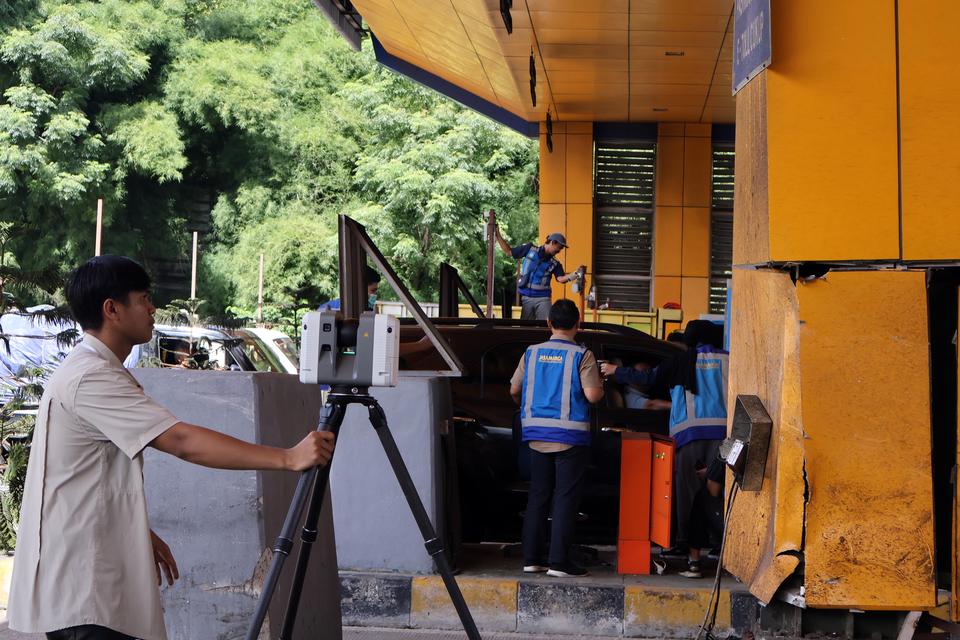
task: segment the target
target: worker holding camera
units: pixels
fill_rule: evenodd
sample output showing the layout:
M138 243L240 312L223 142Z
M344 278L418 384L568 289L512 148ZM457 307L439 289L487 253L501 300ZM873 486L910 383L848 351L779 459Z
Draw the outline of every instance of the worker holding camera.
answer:
M23 499L17 551L8 609L11 630L44 634L55 640L163 640L166 636L158 588L163 574L170 585L180 575L170 548L150 529L144 495L142 451L149 446L196 464L219 469L301 471L329 463L334 447L333 433L312 431L293 448L282 449L254 444L184 422L148 397L122 363L134 346L151 340L155 309L150 297L151 280L143 267L126 257L104 256L91 259L73 273L65 290L72 312L86 335L50 378L40 401Z

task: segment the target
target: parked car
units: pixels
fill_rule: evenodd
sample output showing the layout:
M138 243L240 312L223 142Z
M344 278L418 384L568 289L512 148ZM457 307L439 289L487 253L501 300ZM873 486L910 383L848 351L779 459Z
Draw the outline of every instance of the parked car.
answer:
M210 328L169 325L155 325L153 337L150 342L139 346L139 360L142 365L145 359L151 364L163 367L172 367L243 371L255 371L259 370L251 356L251 350L245 349L243 340L229 335L222 330ZM263 359L267 359L257 346L252 351Z
M456 319L438 319L433 321L464 366L464 376L450 380L454 411L453 441L448 464L455 465L458 488L461 535L464 542L498 541L509 542L519 541L529 482L529 449L521 441L518 407L509 394L510 380L527 346L545 341L549 335L543 321ZM668 411L626 409L617 400L618 385L607 380L605 399L591 410L592 436L592 458L584 491L578 533L580 543L612 544L616 542L619 507L620 457L620 430L668 434ZM642 361L654 366L683 348L627 327L597 323L584 323L576 339L602 360L621 361L626 364ZM401 370L438 370L448 368L434 347L418 349L415 345L424 338L421 327L404 322L401 332ZM666 388L652 390L653 397L668 398Z
M248 328L247 331L258 339L275 357L286 373L299 374L299 351L294 341L284 333L274 329L260 328Z
M230 331L230 335L239 340L240 346L258 371L263 371L283 373L289 373L286 362L251 328L243 328Z

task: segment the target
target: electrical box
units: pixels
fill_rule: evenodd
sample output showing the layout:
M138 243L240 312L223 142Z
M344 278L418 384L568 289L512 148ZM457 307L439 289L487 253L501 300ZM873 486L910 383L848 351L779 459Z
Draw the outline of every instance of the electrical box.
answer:
M734 478L742 491L761 491L772 426L772 421L760 399L754 395L737 395L731 434L721 445L720 454L734 474Z

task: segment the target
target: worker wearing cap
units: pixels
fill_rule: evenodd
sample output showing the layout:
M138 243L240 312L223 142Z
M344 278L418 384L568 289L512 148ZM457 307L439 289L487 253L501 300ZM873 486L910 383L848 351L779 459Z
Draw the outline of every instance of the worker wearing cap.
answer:
M536 247L530 242L512 248L502 237L497 229L497 240L504 252L516 259L522 260L520 274L517 285L521 298L522 311L521 319L548 320L551 306L551 279L555 277L558 283L566 283L576 278L576 273L565 275L562 265L555 257L560 251L568 246L562 233L550 233L542 246Z

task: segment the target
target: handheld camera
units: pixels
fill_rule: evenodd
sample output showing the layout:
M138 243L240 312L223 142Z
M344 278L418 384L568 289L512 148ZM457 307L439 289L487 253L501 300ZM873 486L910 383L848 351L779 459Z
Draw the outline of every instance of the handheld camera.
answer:
M300 381L305 384L349 385L357 387L380 386L396 386L399 367L399 322L395 316L368 312L363 312L358 320L345 320L335 311L309 312L303 319L300 362Z

